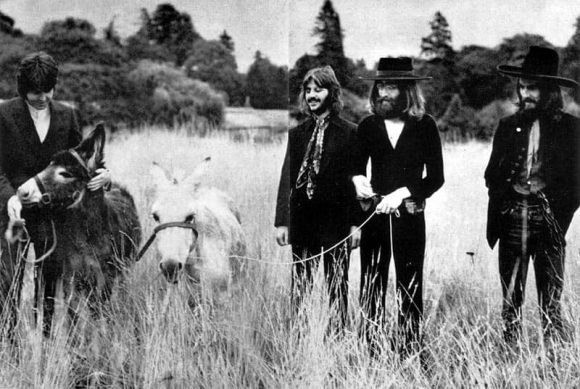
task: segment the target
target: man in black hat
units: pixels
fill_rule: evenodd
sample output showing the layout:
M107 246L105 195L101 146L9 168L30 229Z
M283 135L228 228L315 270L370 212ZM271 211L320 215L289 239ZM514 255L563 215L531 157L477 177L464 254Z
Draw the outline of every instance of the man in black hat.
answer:
M425 223L424 214L425 200L441 187L444 181L441 144L436 124L432 117L425 113L424 100L417 81L430 79L413 73L412 60L406 57L380 59L376 76L367 78L374 81L370 96L371 114L358 125L355 165L353 179L358 196L364 209L370 205L368 212L376 211L377 215L363 227L361 241L361 289L360 300L364 315L362 330L373 352L377 351L377 331L382 328L385 316L385 304L390 257L394 257L399 305L399 326L402 337L399 349L404 352L420 344L420 323L423 311L422 290L425 241ZM371 161L371 180L366 177L366 168L369 157Z
M562 111L563 103L560 87L575 88L579 85L575 81L558 76L558 53L546 47L531 46L521 66L498 65L499 72L517 78L518 111L513 115L501 120L495 134L491 156L485 172L486 185L489 189L487 240L492 249L499 239L499 267L503 296L502 314L505 340L511 343L517 342L521 333L521 316L529 258L533 257L538 296L545 339L567 335L563 325L560 302L564 279L565 234L580 202L579 170L580 120Z

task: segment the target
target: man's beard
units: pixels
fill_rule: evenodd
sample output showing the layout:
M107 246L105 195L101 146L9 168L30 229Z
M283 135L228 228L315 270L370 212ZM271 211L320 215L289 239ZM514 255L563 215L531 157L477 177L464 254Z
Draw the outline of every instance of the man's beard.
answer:
M375 108L375 114L384 119L391 119L398 118L402 116L407 107L407 100L405 95L401 94L394 100L387 97L377 97L374 104Z
M531 99L524 99L521 104L520 114L522 119L531 122L536 120L540 115L542 110L539 106L539 101ZM535 104L533 106L529 106L525 103L530 102Z

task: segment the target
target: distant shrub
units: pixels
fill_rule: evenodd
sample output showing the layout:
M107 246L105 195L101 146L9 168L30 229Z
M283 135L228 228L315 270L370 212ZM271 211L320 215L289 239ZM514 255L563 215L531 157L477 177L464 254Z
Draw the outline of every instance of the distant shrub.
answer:
M147 115L150 123L173 125L180 125L192 122L197 125L216 127L222 123L224 116L224 97L212 89L207 83L187 77L183 71L170 65L158 63L147 60L142 60L135 69L129 73L128 78L134 85L139 85L143 88L142 102L148 109Z
M515 112L515 106L510 100L496 100L487 105L480 110L476 112L475 116L474 131L475 138L482 140L491 140L494 134L500 119L509 115Z

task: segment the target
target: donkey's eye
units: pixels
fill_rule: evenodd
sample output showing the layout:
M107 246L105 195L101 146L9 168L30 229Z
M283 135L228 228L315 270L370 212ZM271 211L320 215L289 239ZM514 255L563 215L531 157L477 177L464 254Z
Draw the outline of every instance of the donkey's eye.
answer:
M155 222L160 222L160 219L157 213L152 213L152 215L151 215Z
M70 173L67 171L62 171L58 174L61 174L59 175L65 178L74 178L74 176Z
M189 215L185 217L185 222L188 223L192 223L194 219L194 215L192 214Z

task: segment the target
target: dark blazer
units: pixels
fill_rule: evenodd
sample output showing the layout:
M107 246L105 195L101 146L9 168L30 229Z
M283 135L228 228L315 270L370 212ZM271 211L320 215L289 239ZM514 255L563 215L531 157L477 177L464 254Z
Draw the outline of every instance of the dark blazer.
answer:
M42 170L49 164L51 156L55 153L78 145L82 137L80 132L76 113L74 109L59 102L51 101L49 107L51 114L50 125L45 140L41 143L35 128L34 123L24 100L19 97L7 101L0 104L0 208L3 216L7 201L21 184Z
M574 214L580 203L580 119L566 113L560 112L553 116L540 118L540 147L539 151L543 156L543 165L545 173L546 186L543 191L547 198L556 219L565 233L568 228ZM489 195L487 230L487 240L492 249L499 238L501 229L501 213L503 205L513 194L512 185L524 162L527 154L528 138L531 123L525 124L518 113L501 120L495 133L492 150L489 162L485 171L485 179Z
M333 244L348 235L350 226L355 225L360 218L354 188L351 179L352 154L355 137L356 125L333 114L325 131L320 169L317 179L317 186L312 200L308 200L305 195L304 187L297 190L295 187L298 174L306 149L315 127L315 122L310 118L299 125L289 130L287 148L281 175L277 199L275 226L289 226L291 244L326 246Z
M401 187L408 187L412 197L421 200L428 198L444 184L443 164L441 143L437 127L432 117L426 114L422 118L410 117L404 118L405 123L395 149L391 146L383 119L375 115L365 118L359 125L357 131L357 148L354 175L366 175L367 162L370 156L372 172L371 184L374 191L379 194L386 195ZM427 175L423 177L424 167Z

